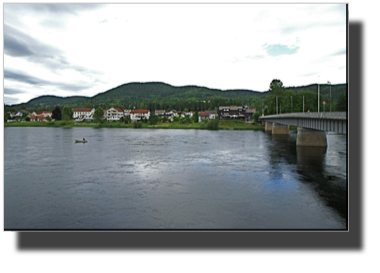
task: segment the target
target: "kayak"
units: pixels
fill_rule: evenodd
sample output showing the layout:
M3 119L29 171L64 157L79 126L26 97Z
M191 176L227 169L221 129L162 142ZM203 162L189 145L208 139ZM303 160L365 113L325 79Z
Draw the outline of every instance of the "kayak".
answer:
M87 143L88 141L87 140L83 140L75 139L75 142L83 143Z

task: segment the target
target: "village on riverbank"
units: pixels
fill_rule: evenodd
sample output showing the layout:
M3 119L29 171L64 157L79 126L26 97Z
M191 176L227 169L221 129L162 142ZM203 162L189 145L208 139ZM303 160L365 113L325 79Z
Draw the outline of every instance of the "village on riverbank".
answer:
M95 108L70 108L70 117L66 117L68 108L61 112L58 107L52 111L34 111L29 113L25 110L21 110L17 112L8 113L10 118L3 124L8 127L18 126L53 127L95 127L138 128L157 128L180 129L225 129L248 130L262 130L264 127L255 120L256 109L249 109L248 107L231 105L233 106L220 106L217 110L195 111L179 111L173 110L169 111L161 110L150 111L146 109L121 109L116 107L112 107L106 110L102 110L102 116L100 117Z

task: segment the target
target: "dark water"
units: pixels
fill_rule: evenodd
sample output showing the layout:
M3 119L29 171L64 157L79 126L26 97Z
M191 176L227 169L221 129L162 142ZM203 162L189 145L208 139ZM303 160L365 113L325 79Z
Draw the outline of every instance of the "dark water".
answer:
M296 132L291 132L290 136L273 136L264 132L241 131L171 130L72 128L14 128L6 127L4 131L4 209L5 229L345 229L347 220L346 195L346 135L328 135L328 149L313 149L296 147ZM74 144L74 138L88 138L88 144Z

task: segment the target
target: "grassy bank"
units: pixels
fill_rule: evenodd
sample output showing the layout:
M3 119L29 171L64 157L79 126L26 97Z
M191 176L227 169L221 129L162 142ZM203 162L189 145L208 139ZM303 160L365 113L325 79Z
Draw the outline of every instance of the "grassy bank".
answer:
M68 122L56 121L54 122L23 122L5 123L3 127L66 127L70 128L75 127L83 127L106 128L133 128L133 124L126 124L122 122L109 122L99 125L92 123L82 122L84 123L75 123L72 121ZM143 123L141 128L158 129L207 129L206 124L202 122L196 123L181 124L178 122L157 123L156 125L151 125L148 123ZM257 125L253 124L246 124L242 121L220 121L218 128L220 130L264 130L264 126Z

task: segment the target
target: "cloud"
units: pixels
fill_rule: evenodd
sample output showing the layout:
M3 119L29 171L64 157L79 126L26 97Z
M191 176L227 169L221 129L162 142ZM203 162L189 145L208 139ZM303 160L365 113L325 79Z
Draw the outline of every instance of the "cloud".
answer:
M267 53L272 56L289 55L294 54L298 51L299 47L289 47L285 45L278 44L270 45L266 45L266 44L263 46Z
M18 82L25 83L38 86L47 86L56 87L54 88L70 91L79 91L87 89L92 87L94 85L90 83L70 83L54 82L48 81L29 75L19 72L15 72L7 70L5 70L4 73L4 79L7 79L12 80Z
M342 49L340 50L339 50L329 55L330 56L335 56L346 55L346 49Z
M64 55L63 51L52 46L42 43L28 35L7 24L4 24L4 54L15 57L26 57L30 61L44 66L50 70L74 70L81 73L101 75L102 72L86 68L82 66L71 64L69 62Z
M257 60L265 58L265 56L263 55L257 55L253 56L246 56L246 58L250 59Z
M27 92L18 89L10 88L4 88L4 94L9 95L18 94L25 93Z
M19 10L25 10L29 12L32 11L41 13L41 12L57 14L64 14L79 15L80 12L83 11L95 10L100 8L104 6L105 5L99 4L87 4L81 3L83 4L19 4L15 5L9 4L4 4L4 7L8 9L13 8Z
M8 79L13 80L18 82L27 83L33 85L44 85L48 83L45 81L32 76L27 75L22 73L14 72L8 70L4 70L4 79Z

